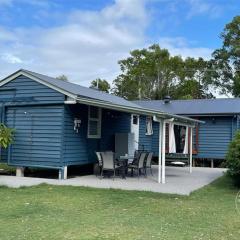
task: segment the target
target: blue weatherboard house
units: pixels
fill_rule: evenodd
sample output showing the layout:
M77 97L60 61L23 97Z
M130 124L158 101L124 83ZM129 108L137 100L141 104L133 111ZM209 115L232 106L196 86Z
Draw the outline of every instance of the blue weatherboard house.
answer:
M15 129L15 139L13 144L6 150L1 149L1 161L6 162L10 165L16 166L18 171L23 174L24 167L31 167L50 168L59 170L60 178L67 178L67 166L91 164L96 161L95 151L103 151L110 150L116 152L117 155L133 154L134 150L140 148L153 149L156 155L161 156L165 148L163 143L163 148L159 141L165 139L164 125L168 121L177 122L193 128L198 121L186 117L180 116L157 109L153 109L142 107L135 103L131 102L119 97L81 86L68 82L25 70L20 70L7 77L0 82L0 120L8 126ZM165 169L162 175L162 179L165 178ZM164 170L164 153L162 159Z
M193 118L206 122L197 126L194 131L193 136L193 153L195 159L211 159L213 165L213 160L224 160L228 146L234 136L234 133L239 129L240 109L240 98L216 99L207 99L185 100L173 100L166 98L165 100L141 101L134 101L142 107L166 112L183 116L187 116ZM179 136L176 134L176 142L179 142ZM175 134L178 131L175 128Z

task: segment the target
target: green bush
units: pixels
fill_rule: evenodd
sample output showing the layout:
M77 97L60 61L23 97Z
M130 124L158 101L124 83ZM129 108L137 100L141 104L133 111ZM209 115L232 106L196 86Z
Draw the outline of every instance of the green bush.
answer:
M5 148L6 148L13 142L14 138L14 129L9 128L4 125L5 124L0 123L0 147Z
M235 137L230 144L228 150L226 157L226 167L228 168L228 172L229 174L232 178L236 186L240 186L240 131L238 131L235 136Z

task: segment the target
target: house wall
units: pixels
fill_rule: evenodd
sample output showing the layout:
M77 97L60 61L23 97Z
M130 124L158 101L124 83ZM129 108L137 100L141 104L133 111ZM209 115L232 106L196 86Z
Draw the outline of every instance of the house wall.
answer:
M48 87L30 79L24 76L19 76L19 77L0 87L0 102L3 102L4 104L9 103L29 103L27 104L34 103L48 103L63 102L65 97L64 95L52 89L48 88Z
M228 146L232 139L237 128L237 118L233 116L218 116L212 117L200 117L197 119L204 121L205 123L199 125L198 134L198 154L194 158L206 158L221 159L225 159L226 151L227 153Z
M154 156L158 156L159 146L159 123L153 121L153 135L146 135L146 116L140 116L139 121L140 119L139 132L139 147L140 151L142 149L149 151L152 151L154 154Z
M228 148L229 144L233 138L236 130L240 128L240 119L235 116L231 115L232 116L219 116L211 117L213 116L202 117L200 116L196 118L205 122L205 124L200 124L198 127L198 141L197 154L194 155L195 158L224 159ZM149 136L145 135L146 129L146 117L141 115L140 119L139 140L139 149L143 149L143 145L145 150L154 152L154 156L158 156L159 136L159 123L153 121L153 135ZM195 138L196 129L194 129L193 137L194 136L193 143L195 146L196 136Z
M93 139L87 138L88 114L88 106L79 104L76 105L70 105L65 107L64 122L64 143L63 141L64 161L65 165L78 165L92 163L96 161L95 151L114 151L115 147L115 133L128 133L130 130L130 125L131 123L130 118L130 114L126 113L120 112L104 109L102 109L102 114L101 139ZM81 119L81 126L78 134L73 129L74 127L74 117Z
M131 131L131 114L122 112L113 111L107 110L103 110L102 117L102 138L100 144L100 149L103 151L110 150L114 151L115 149L115 133L130 133Z
M50 167L57 168L68 165L79 165L91 163L96 161L95 151L114 150L115 133L123 133L130 132L130 114L102 109L102 135L101 139L87 139L88 112L88 106L79 104L75 105L64 105L65 96L62 94L24 76L20 76L0 88L0 119L8 126L16 129L14 143L9 150L1 150L1 161L7 162L11 165L22 166ZM76 117L81 119L81 127L79 133L74 132L74 120Z
M62 94L24 76L20 76L10 82L0 87L1 119L6 125L15 129L15 139L9 151L1 150L2 161L8 161L9 165L25 166L58 167L62 165L62 138L64 103L65 96Z
M61 140L63 124L62 119L64 110L63 106L22 106L20 107L7 107L5 121L6 125L15 129L15 139L10 149L10 153L8 159L6 159L6 154L4 155L5 161L8 160L9 165L28 166L55 167L61 166L62 154L62 144Z

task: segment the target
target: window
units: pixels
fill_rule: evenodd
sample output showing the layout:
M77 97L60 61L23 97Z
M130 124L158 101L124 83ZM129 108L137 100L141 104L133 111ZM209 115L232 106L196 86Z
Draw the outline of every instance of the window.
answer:
M153 134L152 121L152 117L148 116L146 118L146 135L152 135Z
M89 106L88 111L88 138L101 138L101 109L96 107Z

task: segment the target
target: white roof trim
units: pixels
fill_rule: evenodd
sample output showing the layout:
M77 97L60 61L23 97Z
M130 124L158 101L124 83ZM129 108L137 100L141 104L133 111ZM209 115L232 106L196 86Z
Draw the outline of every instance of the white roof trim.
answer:
M31 79L52 89L61 93L65 95L74 99L78 98L77 97L77 95L72 94L65 90L57 87L44 81L43 80L29 74L23 71L19 71L12 75L11 75L0 82L0 87L4 85L22 75Z
M161 118L166 119L172 118L176 119L180 122L182 121L187 123L191 123L190 125L194 124L195 123L204 123L201 121L197 120L182 116L171 114L163 112L157 111L151 109L137 108L132 108L121 105L111 104L113 103L102 102L94 99L90 99L82 98L78 97L77 100L80 103L94 106L101 107L109 109L114 109L120 111L127 112L135 114L147 115L151 116L155 116L155 115Z

